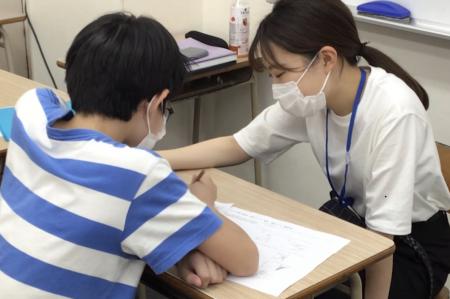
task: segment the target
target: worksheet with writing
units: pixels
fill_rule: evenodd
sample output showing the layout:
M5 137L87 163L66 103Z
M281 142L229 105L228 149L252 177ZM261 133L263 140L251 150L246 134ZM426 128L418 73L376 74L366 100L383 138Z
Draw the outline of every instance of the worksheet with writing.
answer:
M224 215L240 226L255 242L259 250L260 258L259 271L253 277L241 277L229 276L228 280L232 281L274 296L278 296L287 288L308 274L321 263L347 245L350 241L341 237L317 231L294 224L232 206L232 204L216 203L218 210Z

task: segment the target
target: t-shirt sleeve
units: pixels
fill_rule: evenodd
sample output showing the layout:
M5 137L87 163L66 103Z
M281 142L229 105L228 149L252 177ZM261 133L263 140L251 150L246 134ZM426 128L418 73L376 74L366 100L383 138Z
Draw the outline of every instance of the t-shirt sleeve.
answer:
M142 259L158 274L166 271L192 250L200 245L219 229L223 221L210 209L190 192L187 185L173 172L165 159L159 159L158 163L151 170L138 191L129 209L126 219L121 245L124 252L137 256Z
M365 180L366 212L366 224L369 228L383 233L395 235L405 235L411 233L411 227L417 160L427 133L427 123L415 114L408 114L388 121L381 125L375 141L374 146L369 158L369 165Z
M250 156L261 160L267 163L269 163L294 145L300 142L308 142L306 127L306 123L305 119L296 117L284 111L278 102L273 105L268 107L263 111L247 126L234 134L234 138L241 148Z

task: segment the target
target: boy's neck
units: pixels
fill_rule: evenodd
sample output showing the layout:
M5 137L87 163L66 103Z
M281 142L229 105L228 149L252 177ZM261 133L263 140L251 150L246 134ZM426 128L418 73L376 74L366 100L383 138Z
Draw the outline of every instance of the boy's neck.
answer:
M67 121L63 120L58 120L53 126L60 129L87 129L97 131L102 133L106 135L119 142L124 143L126 137L127 127L127 123L123 121L107 118L103 116L95 115L90 115L76 114L74 117Z

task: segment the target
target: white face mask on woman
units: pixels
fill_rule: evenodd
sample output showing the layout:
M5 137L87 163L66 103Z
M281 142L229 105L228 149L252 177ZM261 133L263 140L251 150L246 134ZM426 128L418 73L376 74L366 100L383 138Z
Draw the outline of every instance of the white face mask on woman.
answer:
M139 148L146 149L153 149L157 142L159 141L165 136L166 132L166 124L168 116L163 111L163 121L162 126L158 133L154 134L151 132L150 125L150 120L149 116L150 112L150 102L149 101L146 113L146 118L148 130L148 133L138 145L137 147ZM155 97L151 100L154 101Z
M326 108L326 97L324 91L331 72L329 72L319 92L315 95L305 96L301 91L298 85L318 56L318 53L311 61L303 73L297 81L290 81L286 83L274 84L272 85L273 95L274 99L279 101L282 108L287 112L298 117L309 117Z

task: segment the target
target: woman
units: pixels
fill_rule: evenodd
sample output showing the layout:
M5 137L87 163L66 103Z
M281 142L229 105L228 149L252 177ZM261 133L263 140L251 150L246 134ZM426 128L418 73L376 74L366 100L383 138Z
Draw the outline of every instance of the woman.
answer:
M364 221L367 228L394 240L397 249L394 255L365 269L365 298L431 298L439 293L446 281L450 267L450 228L444 211L450 209L450 194L442 175L431 126L426 113L428 106L428 95L421 85L388 56L360 41L351 12L340 0L280 0L260 24L250 51L250 62L256 69L267 68L273 79L273 93L276 103L266 109L246 127L233 136L218 138L180 149L162 152L174 169L206 168L237 164L253 158L269 162L298 142L309 142L318 162L328 177L333 194L342 202L352 206ZM418 257L417 250L406 244L403 235L426 251L421 257L427 259L429 268ZM361 56L369 63L368 67L357 67ZM263 67L258 63L262 57Z

